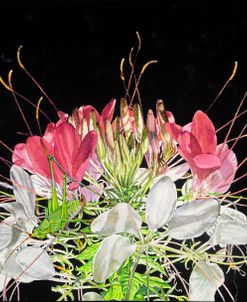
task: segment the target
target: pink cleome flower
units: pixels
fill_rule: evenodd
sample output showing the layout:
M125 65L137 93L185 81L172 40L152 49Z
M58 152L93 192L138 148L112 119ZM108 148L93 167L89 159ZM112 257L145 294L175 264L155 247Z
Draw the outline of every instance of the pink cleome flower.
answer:
M192 122L184 127L182 127L173 122L166 123L166 128L178 144L178 151L190 166L193 176L194 181L193 186L194 188L200 186L204 180L204 186L206 185L207 189L213 192L226 192L229 188L234 177L237 167L237 161L234 152L228 148L227 144L217 145L217 138L215 128L212 122L204 112L198 110L194 115Z
M94 153L97 142L97 133L93 130L88 132L86 136L82 140L74 127L68 123L60 121L58 124L49 123L43 137L37 136L32 136L27 139L25 145L24 143L20 143L15 146L12 158L13 163L25 169L34 174L40 175L48 179L51 179L51 175L47 156L50 155L54 157L56 161L52 161L55 182L60 186L62 185L64 173L74 180L69 185L70 190L78 189L78 182L81 182L85 172L88 168L89 162Z

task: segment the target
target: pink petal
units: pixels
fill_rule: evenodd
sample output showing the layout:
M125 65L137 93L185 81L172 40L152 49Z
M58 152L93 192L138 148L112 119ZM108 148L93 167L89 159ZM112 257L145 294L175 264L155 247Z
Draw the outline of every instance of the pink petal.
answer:
M54 133L56 130L56 125L53 123L49 123L43 136L44 139L49 143L53 144L54 142Z
M219 157L221 161L221 167L206 179L206 181L210 187L210 190L214 192L225 193L230 187L235 176L235 174L237 170L237 164L238 166L237 159L235 153L231 150L229 150L227 145L225 144L223 148L222 149L222 144L217 146L216 153ZM220 153L218 152L221 151Z
M191 127L191 132L197 140L202 149L203 153L209 153L214 154L216 149L217 143L217 139L214 126L213 124L206 114L199 110L194 115Z
M58 126L54 136L54 153L55 157L58 162L63 168L68 175L72 176L73 166L72 161L78 150L80 146L80 139L79 135L75 129L71 124L67 123L63 123Z
M61 111L57 111L58 116L61 122L66 122L68 118L68 114L65 113Z
M202 169L216 169L220 167L221 165L221 163L219 157L215 155L211 154L199 154L193 158L193 161L197 168Z
M115 108L116 101L115 99L111 99L111 101L106 105L102 111L101 116L101 121L105 121L107 119L111 122L112 120Z
M33 166L32 172L36 174L36 173L41 175L47 178L47 179L51 179L51 175L50 171L49 164L47 157L48 155L52 155L54 154L54 150L52 146L47 141L42 138L38 136L32 136L27 139L26 144L27 153ZM53 162L52 164L53 168L54 176L56 183L61 184L62 182L62 173L55 163Z
M97 141L97 132L93 130L93 131L88 132L88 133L85 137L81 143L79 148L76 154L73 159L73 166L72 175L76 180L80 182L83 178L84 174L88 167L90 159L91 159L96 147Z
M89 123L90 117L90 113L93 111L95 113L97 122L101 121L100 120L100 116L98 112L94 107L90 105L85 105L87 106L81 106L78 110L81 116L81 119L86 118L88 125Z
M179 152L180 150L183 154L182 156L187 160L191 160L197 155L202 153L202 150L196 139L190 132L184 131L179 135L177 139L179 146Z
M165 127L166 129L175 140L177 140L178 136L182 133L183 129L183 128L175 123L165 123Z
M172 113L173 112L167 111L166 112L166 113L168 120L169 123L175 123L175 119Z
M33 165L28 155L26 147L26 144L22 143L18 143L14 148L14 151L12 156L12 160L13 164L17 165L31 172L33 171Z

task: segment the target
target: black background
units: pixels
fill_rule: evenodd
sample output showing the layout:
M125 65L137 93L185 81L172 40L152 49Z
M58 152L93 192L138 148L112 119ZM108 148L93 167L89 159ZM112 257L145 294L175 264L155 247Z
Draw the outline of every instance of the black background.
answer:
M35 85L18 67L16 56L17 48L22 45L22 61L59 109L69 113L74 107L89 104L93 105L100 111L111 98L120 99L125 93L119 74L119 65L122 58L127 57L131 47L137 46L136 31L140 33L142 40L142 47L137 64L137 73L148 60L157 59L159 63L148 67L139 86L145 113L148 108L155 109L155 101L161 97L165 102L167 109L173 112L179 125L190 121L195 111L199 109L206 110L232 72L234 61L238 61L239 67L235 78L227 87L217 102L208 113L217 128L232 118L246 90L247 66L247 15L244 9L244 1L205 1L201 0L189 1L169 1L87 1L0 1L0 75L6 80L9 69L13 69L13 84L16 90L36 103L41 94ZM24 141L26 137L16 132L28 132L15 104L12 95L0 85L0 139L13 148L16 143ZM24 286L22 292L24 300L45 300L51 297L45 282ZM38 133L34 108L21 101L22 108L34 133ZM236 279L239 289L238 301L244 301L246 279L237 275ZM243 159L246 153L246 141L242 140L235 148L239 162ZM41 107L55 121L56 113L46 100L42 100ZM236 137L247 119L242 117L235 125L230 137ZM227 279L227 284L235 294L232 273ZM0 146L0 156L10 159L10 154ZM237 189L247 186L243 180L233 187ZM219 142L223 141L227 131L219 132ZM237 175L241 175L247 170L242 168ZM0 171L7 171L3 163ZM41 118L43 129L46 121ZM125 74L130 74L127 66ZM225 293L226 301L230 300Z

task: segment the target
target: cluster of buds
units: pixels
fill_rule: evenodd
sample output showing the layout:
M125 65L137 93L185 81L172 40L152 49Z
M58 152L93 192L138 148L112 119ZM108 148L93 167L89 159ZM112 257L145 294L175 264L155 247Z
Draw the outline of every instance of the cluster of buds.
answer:
M115 118L113 122L108 119L104 120L104 125L97 124L98 142L96 152L105 170L107 178L112 185L116 187L127 188L135 186L135 179L137 172L143 161L144 156L147 150L147 134L139 104L136 104L132 107L128 106L126 99L121 99L120 104L120 115Z
M147 124L148 142L149 140L148 149L146 155L147 166L153 169L156 176L164 173L167 169L169 160L176 154L177 150L175 143L170 134L167 130L165 126L167 122L171 122L174 120L173 116L171 112L165 110L164 102L160 98L156 103L156 119L153 112L150 108L148 111L146 123Z

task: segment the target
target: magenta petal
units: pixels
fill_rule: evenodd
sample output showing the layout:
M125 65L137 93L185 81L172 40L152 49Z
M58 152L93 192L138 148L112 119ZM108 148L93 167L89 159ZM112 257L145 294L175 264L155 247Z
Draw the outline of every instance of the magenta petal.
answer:
M71 124L67 123L61 123L57 128L57 129L54 136L54 153L55 157L58 162L69 176L72 176L72 172L73 168L72 164L72 160L76 154L80 145L80 139L79 135L75 129Z
M219 157L215 155L211 154L199 154L193 158L193 161L197 168L202 169L216 169L220 167L221 165L221 163Z
M33 170L33 165L28 155L26 147L26 144L22 143L18 143L14 148L14 151L12 156L12 160L13 164L14 164L28 170L28 171L32 172Z
M43 137L48 143L53 144L54 140L54 133L56 130L56 125L53 123L49 123L43 136Z
M72 174L75 179L80 182L83 178L84 174L88 167L90 159L91 159L96 147L97 141L97 132L93 130L93 131L88 132L88 133L85 137L81 143L79 148L78 151L73 159L73 169Z
M235 176L235 174L237 170L237 164L238 166L237 159L235 153L231 150L229 150L227 145L225 144L222 149L222 144L217 146L216 153L219 157L221 161L221 167L206 179L206 181L211 190L211 191L216 192L225 193L230 187Z
M195 137L190 133L186 131L184 131L179 135L177 139L179 146L179 152L180 150L182 154L180 155L186 160L191 160L197 155L202 153L202 150Z
M96 121L99 122L100 120L100 116L98 112L94 107L90 105L85 105L87 106L81 106L78 110L80 115L81 121L84 118L86 118L88 125L89 123L90 117L90 113L93 112L95 113L96 117Z
M51 145L39 136L32 136L27 139L26 144L27 153L33 165L33 172L41 175L49 179L51 178L50 175L50 171L47 156L49 154L53 154L53 149Z
M116 101L115 99L111 99L111 101L106 105L102 111L101 116L101 120L102 122L106 120L107 119L111 122L112 120L115 108Z
M203 153L209 153L214 154L216 149L217 143L217 139L215 129L213 124L206 114L199 110L194 115L191 127L191 132L197 140L202 149Z
M179 135L182 133L183 129L183 128L175 123L165 123L165 127L166 129L175 140L177 140Z

